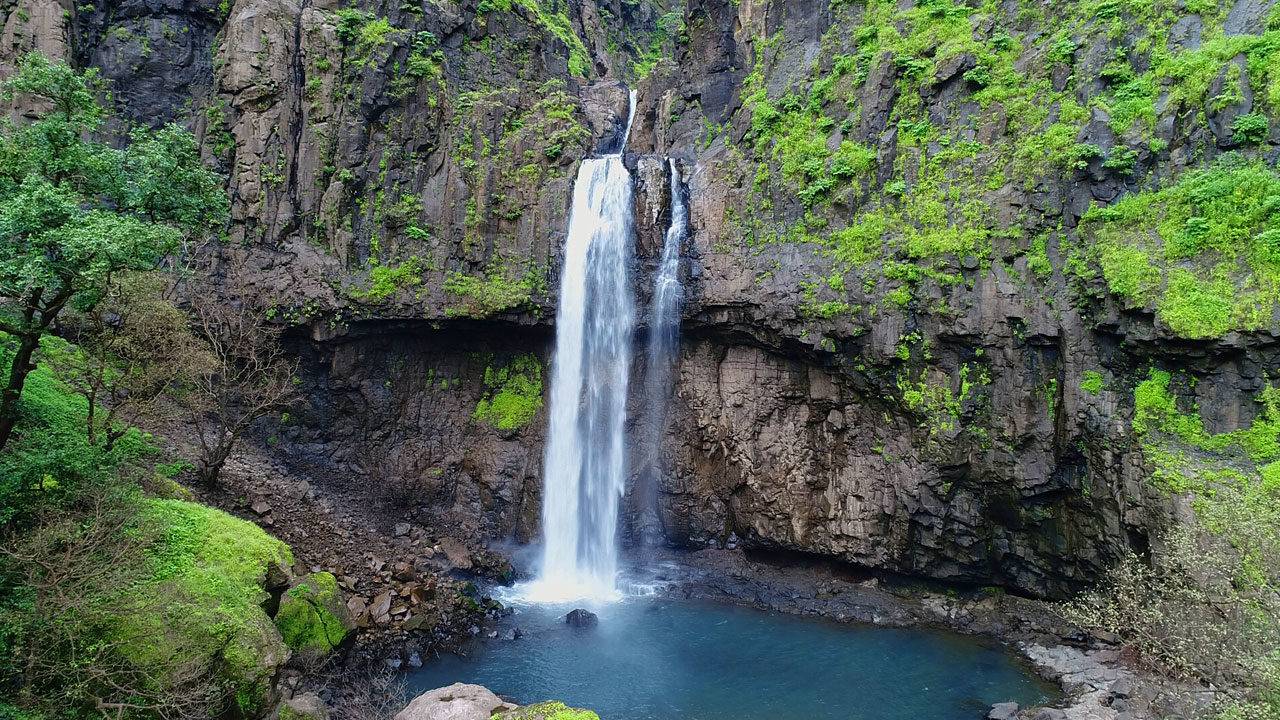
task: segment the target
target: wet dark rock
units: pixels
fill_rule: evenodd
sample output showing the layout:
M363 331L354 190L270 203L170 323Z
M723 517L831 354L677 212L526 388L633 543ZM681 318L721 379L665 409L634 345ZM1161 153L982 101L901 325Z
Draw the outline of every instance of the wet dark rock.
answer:
M1265 28L1266 22L1277 0L1234 0L1224 25L1224 31L1226 35L1261 34Z
M565 623L576 628L590 628L594 627L598 624L599 620L597 615L584 609L574 609L565 616Z

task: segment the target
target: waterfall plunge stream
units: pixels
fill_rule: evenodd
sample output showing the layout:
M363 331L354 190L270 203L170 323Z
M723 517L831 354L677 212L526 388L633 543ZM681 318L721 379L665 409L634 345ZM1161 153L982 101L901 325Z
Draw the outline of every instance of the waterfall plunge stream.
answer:
M625 407L630 376L635 311L628 267L634 254L632 179L622 160L635 108L635 96L632 92L627 124L617 153L583 160L575 182L556 319L556 343L550 394L550 422L544 462L543 518L544 552L539 577L522 590L525 598L533 601L604 600L616 597L618 511L626 480Z

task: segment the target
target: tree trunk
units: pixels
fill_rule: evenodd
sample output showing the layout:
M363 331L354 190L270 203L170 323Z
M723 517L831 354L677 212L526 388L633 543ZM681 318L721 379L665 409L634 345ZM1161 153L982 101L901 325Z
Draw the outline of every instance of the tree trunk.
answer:
M198 474L202 482L209 487L216 484L219 475L229 456L235 440L234 435L228 439L222 439L201 458Z
M3 450L10 438L18 420L18 403L26 378L35 367L32 358L39 345L40 333L20 336L19 347L13 359L7 384L0 396L0 450Z

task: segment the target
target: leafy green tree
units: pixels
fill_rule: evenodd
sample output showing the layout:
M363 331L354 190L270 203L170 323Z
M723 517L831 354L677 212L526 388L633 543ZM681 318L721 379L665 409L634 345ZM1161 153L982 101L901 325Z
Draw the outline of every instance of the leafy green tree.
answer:
M0 86L7 102L20 101L30 110L24 122L0 121L0 329L16 342L0 398L0 450L8 443L18 419L18 401L41 339L68 305L84 310L95 307L117 273L155 268L187 239L216 230L226 221L227 201L221 178L201 164L197 143L190 133L176 125L132 131L124 147L114 147L101 137L106 111L99 100L106 92L96 70L81 72L33 53L22 60L15 74Z

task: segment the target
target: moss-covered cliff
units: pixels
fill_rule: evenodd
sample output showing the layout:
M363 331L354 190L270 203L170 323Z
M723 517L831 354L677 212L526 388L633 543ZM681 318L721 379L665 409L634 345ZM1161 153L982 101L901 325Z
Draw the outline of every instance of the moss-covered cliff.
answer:
M327 482L353 487L396 485L478 537L536 532L542 422L531 392L545 365L573 165L596 146L616 140L628 85L640 91L628 162L637 174L637 287L646 287L666 221L665 157L677 158L689 183L692 235L686 247L686 332L655 515L669 541L687 545L731 543L817 553L880 569L1059 595L1094 577L1128 548L1144 549L1178 503L1149 480L1157 465L1131 425L1135 390L1153 368L1175 374L1184 411L1194 402L1209 434L1255 426L1280 361L1280 14L1269 0L1215 3L1124 0L852 2L688 1L357 2L266 0L207 3L111 2L85 6L26 0L6 10L6 54L32 45L104 68L125 116L141 122L180 117L200 131L208 157L229 171L234 213L223 268L249 280L233 287L277 321L296 326L310 402L280 446ZM637 492L628 515L631 530L651 520Z

